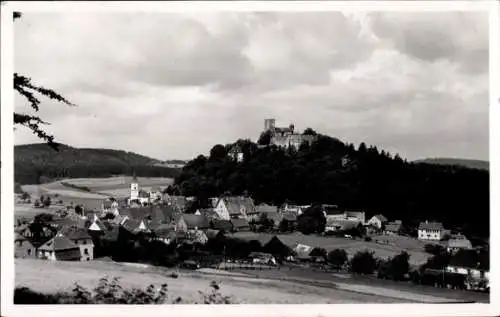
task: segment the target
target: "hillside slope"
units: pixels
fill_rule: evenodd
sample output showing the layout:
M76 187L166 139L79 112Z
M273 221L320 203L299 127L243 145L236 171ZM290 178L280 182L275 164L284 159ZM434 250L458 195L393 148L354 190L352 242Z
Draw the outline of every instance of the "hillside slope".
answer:
M442 165L461 166L473 169L489 170L489 162L481 160L464 159L452 158L429 158L413 161L416 163L433 164L438 165Z
M178 169L153 166L160 161L136 153L117 150L105 149L77 148L66 145L60 144L58 153L45 144L15 145L14 152L15 176L15 181L24 184L33 184L47 181L55 178L84 177L104 177L121 174L130 175L134 172L139 176L158 177L173 177L179 173Z

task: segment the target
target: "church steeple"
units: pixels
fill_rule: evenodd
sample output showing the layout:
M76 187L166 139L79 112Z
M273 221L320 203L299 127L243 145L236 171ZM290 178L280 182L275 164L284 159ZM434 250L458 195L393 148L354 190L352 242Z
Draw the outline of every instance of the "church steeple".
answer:
M139 195L139 186L135 171L134 169L133 173L133 177L130 186L131 191L130 195L130 199L133 200L138 199Z

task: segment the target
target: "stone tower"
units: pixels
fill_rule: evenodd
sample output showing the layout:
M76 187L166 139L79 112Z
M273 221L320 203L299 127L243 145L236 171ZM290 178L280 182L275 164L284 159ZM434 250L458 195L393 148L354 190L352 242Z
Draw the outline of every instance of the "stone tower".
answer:
M265 119L265 131L270 131L274 130L275 126L275 119Z

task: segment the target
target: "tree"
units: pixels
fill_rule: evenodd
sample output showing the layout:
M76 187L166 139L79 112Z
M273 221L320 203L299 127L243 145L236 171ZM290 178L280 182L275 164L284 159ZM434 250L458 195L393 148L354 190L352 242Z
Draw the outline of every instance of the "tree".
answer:
M39 106L41 102L37 95L52 99L70 106L75 106L71 102L61 95L53 90L34 84L30 78L14 72L14 90L16 91L27 100L31 107L35 112L39 112ZM20 125L28 128L38 137L46 142L53 149L58 150L58 144L54 142L54 136L47 134L41 127L41 125L48 125L49 123L42 120L39 116L14 112L14 125ZM14 12L13 16L14 20L21 17L21 12Z
M29 194L27 192L23 192L21 196L21 199L25 202L31 198Z
M76 211L74 212L78 215L83 215L83 208L79 205L77 205L74 210Z
M311 128L306 128L303 133L304 135L308 135L315 136L317 135L317 132Z
M345 250L341 249L335 249L331 251L327 254L327 259L330 264L337 269L340 269L347 262L348 258L347 253Z
M224 146L220 144L216 144L210 151L210 158L213 159L221 159L225 158L227 154Z
M327 258L327 253L326 249L320 247L316 247L312 249L312 250L309 254L309 256L314 257L321 257L325 259Z
M43 200L43 205L44 207L48 207L50 206L52 202L51 203L51 199L48 195L44 201Z
M391 277L395 280L402 280L404 279L406 274L408 274L410 269L409 260L410 256L407 252L403 251L401 253L395 256L390 260L389 265L389 273Z
M358 251L354 256L351 261L350 265L352 273L363 274L373 274L377 266L377 262L374 256L374 253L367 250L365 251Z
M265 131L261 133L259 139L257 143L260 145L266 145L266 146L270 144L271 138L271 132L269 131Z
M20 183L16 182L14 185L14 193L18 194L22 194L23 192L22 188Z

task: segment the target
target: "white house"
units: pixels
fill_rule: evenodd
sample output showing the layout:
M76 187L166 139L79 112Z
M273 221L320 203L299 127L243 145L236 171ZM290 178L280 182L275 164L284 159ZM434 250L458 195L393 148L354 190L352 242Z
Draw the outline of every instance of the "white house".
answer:
M418 239L421 240L430 240L439 241L443 239L445 232L444 228L442 224L443 223L435 222L430 222L427 221L420 223L418 230Z
M134 176L131 182L130 192L130 196L128 200L128 205L130 205L134 202L138 202L140 205L144 205L150 202L150 194L139 188L139 183L136 177Z
M475 281L482 280L486 281L487 287L489 284L489 260L487 254L481 254L474 250L459 250L450 260L449 264L445 270L449 272L465 275L471 280Z
M373 215L375 216L371 217L367 223L367 225L368 225L381 229L383 224L387 223L387 218L381 214L377 214L379 215Z

